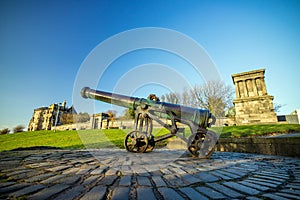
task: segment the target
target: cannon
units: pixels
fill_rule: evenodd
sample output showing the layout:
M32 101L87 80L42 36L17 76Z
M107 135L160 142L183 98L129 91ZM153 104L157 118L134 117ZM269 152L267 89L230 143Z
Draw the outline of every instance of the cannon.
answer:
M211 114L209 110L195 108L164 102L160 102L158 98L154 95L150 95L147 99L128 96L91 89L88 86L81 89L81 96L84 98L88 98L128 108L133 109L135 113L134 126L134 130L126 135L124 141L124 145L127 151L137 153L149 152L153 150L156 142L175 136L177 136L187 143L187 147L190 153L194 156L202 158L208 158L213 152L217 139L216 133L207 129L210 126L215 123L215 117ZM155 138L152 133L153 125L153 120L154 120L170 131L169 133ZM179 123L186 125L190 128L191 134L187 140L183 135L179 134L180 130L177 125Z

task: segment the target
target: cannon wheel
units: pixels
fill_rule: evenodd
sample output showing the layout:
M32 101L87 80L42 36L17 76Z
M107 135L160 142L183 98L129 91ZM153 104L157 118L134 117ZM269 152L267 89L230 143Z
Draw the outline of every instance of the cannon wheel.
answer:
M153 151L153 150L155 146L155 143L153 135L148 141L148 146L145 152L149 152Z
M214 147L216 143L217 139L216 133L215 133L212 131L207 131L206 133L202 132L199 132L191 135L188 140L188 149L192 154L193 156L201 158L209 158L214 151Z
M202 142L204 138L203 135L205 134L201 132L199 133L195 133L190 136L188 140L188 149L193 156L198 157L199 153L198 151L200 150Z
M142 132L138 131L133 131L129 133L125 136L124 145L127 151L137 153L142 153L146 151L148 146L148 139L146 134Z

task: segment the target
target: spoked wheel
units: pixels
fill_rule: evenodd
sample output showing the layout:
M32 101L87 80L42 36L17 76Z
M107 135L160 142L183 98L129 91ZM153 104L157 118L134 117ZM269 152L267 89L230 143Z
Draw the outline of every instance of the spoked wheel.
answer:
M202 142L202 141L204 137L204 133L195 133L191 135L188 140L188 149L193 156L198 157Z
M145 152L150 152L154 149L155 145L154 137L152 136L148 141L148 146Z
M201 158L209 158L214 151L214 147L217 141L217 134L212 131L207 131L206 133L200 132L193 134L189 137L188 144L188 149L192 154L193 156Z
M125 136L124 144L126 148L127 151L137 153L142 153L146 151L148 146L148 139L146 134L142 132L138 131L133 131L129 133L128 133L126 137Z

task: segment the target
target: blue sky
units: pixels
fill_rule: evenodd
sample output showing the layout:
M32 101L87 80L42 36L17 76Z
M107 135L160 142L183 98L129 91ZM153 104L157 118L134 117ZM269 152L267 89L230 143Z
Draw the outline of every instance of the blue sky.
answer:
M206 51L214 62L222 79L227 84L232 85L231 74L262 68L266 69L266 81L268 93L274 96L274 102L284 105L281 110L280 114L288 114L300 106L299 80L300 68L300 11L300 1L295 1L257 0L245 1L115 1L73 1L69 0L55 1L29 1L1 0L0 5L0 83L1 87L0 122L0 128L13 127L21 123L27 127L34 108L45 106L66 100L71 105L74 82L81 65L93 49L100 43L121 32L136 28L151 27L158 27L170 29L183 33L198 42ZM118 78L122 76L122 72L139 65L153 62L173 65L179 71L184 71L184 63L171 58L172 56L151 51L138 52L134 55L125 55L114 63L111 72L107 71L106 78L112 82L102 89L110 90ZM117 66L126 65L126 70L119 70ZM152 92L146 87L147 93Z

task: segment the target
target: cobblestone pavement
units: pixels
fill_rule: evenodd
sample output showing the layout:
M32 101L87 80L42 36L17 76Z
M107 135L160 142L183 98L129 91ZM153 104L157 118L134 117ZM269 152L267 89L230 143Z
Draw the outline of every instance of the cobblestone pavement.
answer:
M176 150L155 150L151 153L141 154L128 153L124 150L114 149L110 150L106 149L89 151L85 150L31 150L0 152L0 199L79 199L83 200L92 199L144 199L248 199L252 200L259 199L300 199L300 159L295 158L226 152L215 152L210 159L200 160L189 156L182 151ZM156 159L167 160L173 155L177 155L167 162L163 163Z

